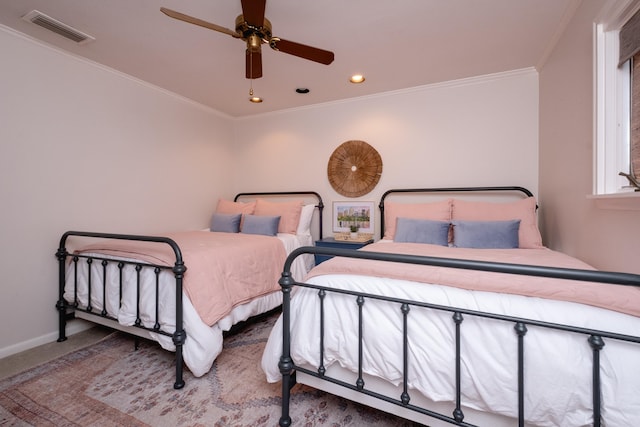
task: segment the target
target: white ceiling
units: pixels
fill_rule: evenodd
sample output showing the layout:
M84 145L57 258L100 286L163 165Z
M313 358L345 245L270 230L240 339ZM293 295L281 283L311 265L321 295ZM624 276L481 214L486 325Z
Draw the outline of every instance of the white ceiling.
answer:
M249 80L245 79L244 43L227 35L167 17L158 9L162 6L232 29L241 10L240 0L0 0L0 23L32 37L125 73L235 117L245 116L362 96L486 74L540 66L581 0L267 0L266 16L272 23L274 36L335 52L335 61L327 66L275 51L263 45L263 78L253 80L254 92L266 100L260 105L248 102ZM35 9L96 38L93 42L79 45L20 18ZM364 73L367 82L359 85L348 83L348 77L354 73ZM297 87L309 87L310 93L303 95L294 92Z

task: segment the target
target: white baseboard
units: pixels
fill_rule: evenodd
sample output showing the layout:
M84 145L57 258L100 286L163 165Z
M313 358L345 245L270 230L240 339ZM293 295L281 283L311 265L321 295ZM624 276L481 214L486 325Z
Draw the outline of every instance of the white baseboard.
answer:
M59 334L57 330L38 337L17 343L0 349L0 358L7 357L36 347L45 344L55 342L58 338ZM66 335L69 336L83 331L95 326L95 324L79 319L74 319L67 322Z

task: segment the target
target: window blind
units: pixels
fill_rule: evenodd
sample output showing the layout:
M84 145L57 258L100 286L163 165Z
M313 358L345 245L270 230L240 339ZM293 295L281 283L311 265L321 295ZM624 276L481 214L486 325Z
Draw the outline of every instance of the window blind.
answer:
M619 33L619 65L621 65L630 59L640 51L640 9L624 24Z

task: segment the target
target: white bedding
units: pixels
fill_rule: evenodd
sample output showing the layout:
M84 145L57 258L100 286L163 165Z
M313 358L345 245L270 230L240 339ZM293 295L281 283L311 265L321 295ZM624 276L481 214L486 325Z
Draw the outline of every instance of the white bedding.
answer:
M235 307L233 311L210 327L202 321L185 292L183 290L183 323L187 336L183 349L184 363L196 377L202 376L209 371L215 359L222 350L223 332L230 329L233 325L250 317L267 311L281 304L282 296L280 290ZM119 273L116 263L109 263L107 270L107 283L106 308L109 315L117 318L120 325L127 326L133 325L136 319L136 293L135 286L131 286L123 288L123 299L119 302ZM160 274L159 316L161 329L171 333L175 332L175 278L171 270L162 270ZM155 276L151 270L146 268L141 271L141 308L140 317L144 326L153 328L155 320ZM99 260L92 262L92 293L91 302L93 313L102 311L102 266ZM87 265L82 258L78 263L78 279L77 299L80 307L85 308L88 302L87 281ZM282 242L287 254L299 247L313 244L311 236L279 233L278 237ZM292 266L292 273L295 279L300 281L313 265L313 256L297 257ZM69 302L74 302L74 266L71 262L67 268L64 298ZM151 337L159 342L162 347L171 351L176 351L171 337L151 332ZM135 285L135 270L130 264L123 269L124 281ZM105 258L114 258L106 255L92 254Z
M592 425L591 369L592 351L587 341L588 336L561 333L530 326L525 338L525 416L532 426L577 426ZM459 307L635 335L640 332L640 318L583 304L477 291L391 279L334 274L314 277L307 282L322 285ZM517 417L517 342L513 324L479 319L466 315L462 324L462 401L464 406L512 417ZM454 326L450 313L413 307L409 315L410 363L409 376L410 394L418 392L435 402L451 402L455 399ZM637 367L640 346L605 338L605 346L601 354L603 417L605 426L640 426L640 371ZM364 304L364 373L398 384L402 381L402 322L399 306L370 300ZM339 366L351 372L357 372L357 305L354 297L328 293L325 299L325 366ZM319 366L319 308L317 291L299 287L291 301L291 356L297 365ZM272 331L262 358L262 367L269 382L278 382L281 378L278 366L282 345L281 317Z

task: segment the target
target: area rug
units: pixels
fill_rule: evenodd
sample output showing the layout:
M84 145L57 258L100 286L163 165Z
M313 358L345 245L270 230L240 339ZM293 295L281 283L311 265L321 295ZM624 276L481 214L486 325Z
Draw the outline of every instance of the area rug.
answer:
M255 323L250 324L234 334L225 338L224 349L209 373L199 379L185 371L186 386L181 390L173 390L175 368L173 354L163 350L154 342L142 341L138 350L134 350L134 338L119 332L112 334L100 342L4 380L0 382L0 426L181 426L208 427L277 426L280 416L280 384L268 384L260 367L262 351L276 317L272 316ZM296 385L292 391L291 414L293 426L416 426L416 424L393 416L305 386Z

